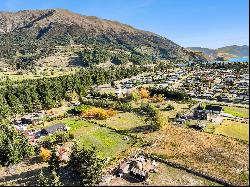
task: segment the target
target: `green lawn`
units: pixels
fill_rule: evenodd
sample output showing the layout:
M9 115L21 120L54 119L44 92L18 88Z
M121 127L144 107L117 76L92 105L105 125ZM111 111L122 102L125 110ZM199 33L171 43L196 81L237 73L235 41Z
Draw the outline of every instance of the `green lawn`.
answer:
M99 156L104 157L109 157L114 158L118 155L123 151L130 147L130 141L128 140L124 140L124 136L117 133L109 129L102 127L97 127L86 133L86 130L82 128L78 130L80 131L84 131L81 135L81 136L76 137L78 143L87 147L91 147L94 146L99 152Z
M227 107L223 107L224 112L230 114L234 116L246 118L249 118L249 109L245 108L235 107L231 107L225 106Z
M216 134L220 134L231 137L247 141L249 142L249 126L250 125L239 122L238 122L227 120L225 120L220 126L216 127L214 133Z
M71 127L70 132L74 134L75 138L79 144L81 146L92 147L92 146L96 147L97 151L99 151L99 156L104 157L109 157L113 158L120 154L123 151L130 147L131 139L127 140L126 140L124 135L121 135L105 127L100 127L99 125L91 123L85 120L81 120L80 118L68 118L61 120L57 120L56 123L61 122L65 124L70 127Z

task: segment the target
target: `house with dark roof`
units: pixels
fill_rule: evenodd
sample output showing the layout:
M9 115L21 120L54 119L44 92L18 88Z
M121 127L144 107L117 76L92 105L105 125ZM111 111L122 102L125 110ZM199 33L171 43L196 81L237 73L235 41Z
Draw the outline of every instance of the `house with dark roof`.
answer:
M205 109L207 113L208 112L215 113L216 114L220 114L222 110L222 107L217 105L206 105Z
M64 130L64 131L67 130L66 125L62 123L58 123L60 124L56 124L52 126L50 126L41 130L41 135L47 135L52 134L56 132Z
M202 120L206 118L205 115L205 111L201 105L197 106L199 107L194 108L193 117L195 119L201 119Z

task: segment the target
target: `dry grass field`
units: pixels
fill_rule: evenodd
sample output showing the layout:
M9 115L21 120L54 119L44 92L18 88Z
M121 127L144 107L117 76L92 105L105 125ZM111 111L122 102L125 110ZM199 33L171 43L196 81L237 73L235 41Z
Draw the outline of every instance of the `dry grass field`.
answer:
M249 176L248 172L249 164L249 149L248 144L245 144L233 139L217 135L200 132L194 130L177 127L166 126L162 131L155 136L158 140L155 146L148 147L145 151L149 153L157 155L170 160L204 172L211 175L224 179L238 185L247 185ZM152 136L149 135L149 138L152 139Z

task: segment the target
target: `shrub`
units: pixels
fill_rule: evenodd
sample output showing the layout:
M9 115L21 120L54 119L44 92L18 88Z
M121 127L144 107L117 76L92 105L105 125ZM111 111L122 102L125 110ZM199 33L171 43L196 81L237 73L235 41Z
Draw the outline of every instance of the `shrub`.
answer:
M165 108L166 111L174 110L174 107L170 104L168 104Z
M155 96L153 96L152 101L156 103L157 102L163 102L164 100L163 94L159 94Z

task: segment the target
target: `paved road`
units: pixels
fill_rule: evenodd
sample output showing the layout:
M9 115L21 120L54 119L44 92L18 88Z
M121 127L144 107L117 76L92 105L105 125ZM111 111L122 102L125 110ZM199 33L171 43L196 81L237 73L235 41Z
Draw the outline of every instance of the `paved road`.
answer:
M210 103L219 104L230 105L242 107L247 108L249 108L249 105L245 104L236 104L234 103L220 102L212 100L209 100L203 99L194 98L192 99L197 101Z

